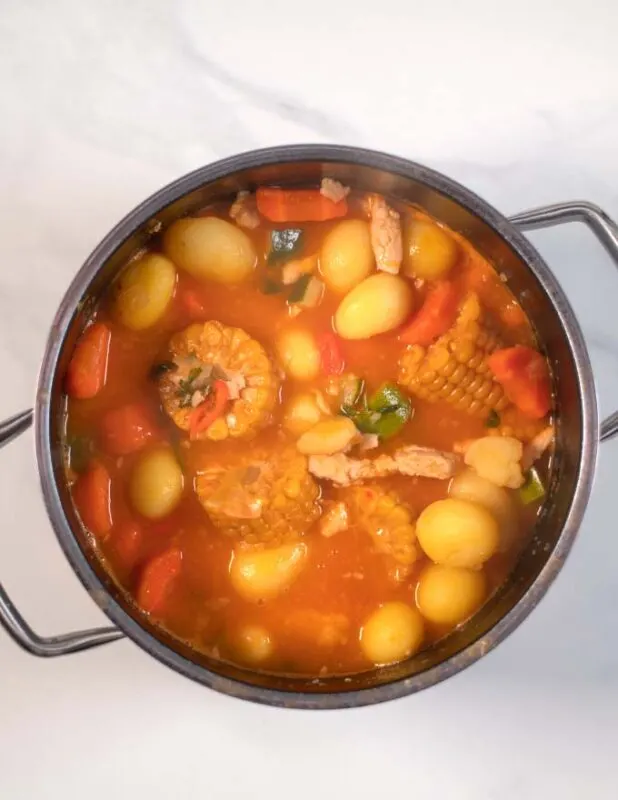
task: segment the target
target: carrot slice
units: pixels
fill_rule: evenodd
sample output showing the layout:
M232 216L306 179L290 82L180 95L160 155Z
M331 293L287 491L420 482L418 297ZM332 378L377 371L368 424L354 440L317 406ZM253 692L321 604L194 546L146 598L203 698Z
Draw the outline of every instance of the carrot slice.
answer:
M339 337L333 332L325 332L318 339L318 347L320 352L322 372L327 375L336 375L342 373L345 367L345 361L342 351Z
M140 525L133 519L120 522L113 530L111 534L111 539L112 547L118 557L121 566L128 570L132 569L136 564L138 560L143 538L143 531Z
M105 384L109 346L111 339L111 333L108 327L103 323L95 323L86 329L77 343L67 371L66 380L66 391L72 397L79 399L89 399L98 394Z
M335 202L321 194L318 189L301 189L291 190L279 188L261 187L256 190L257 208L261 215L273 222L281 223L294 222L324 221L345 216L348 210L346 198Z
M178 305L182 312L191 319L196 320L207 319L207 309L203 294L199 289L184 284L180 284L177 291L177 299Z
M110 504L110 488L111 482L109 474L105 466L98 461L91 461L88 467L78 478L72 489L73 501L81 519L86 528L99 538L105 538L111 529L112 523Z
M215 380L212 388L212 392L206 400L192 411L189 419L190 431L190 440L196 439L199 433L208 429L213 422L221 416L230 397L227 384L221 380Z
M156 427L149 409L142 403L130 403L105 413L102 420L100 432L102 447L112 455L125 455L139 450L150 440L156 436Z
M174 581L180 572L182 564L182 553L178 548L174 547L153 558L144 568L139 585L136 599L139 607L149 614L160 610L172 587Z
M446 281L439 281L429 291L422 306L400 333L400 340L408 344L428 346L451 327L456 318L459 304L459 291L453 283Z
M551 389L549 371L546 359L537 351L527 346L519 345L512 347L498 350L490 355L487 362L496 379L502 386L508 399L512 402L525 414L534 419L540 419L548 413L551 407Z

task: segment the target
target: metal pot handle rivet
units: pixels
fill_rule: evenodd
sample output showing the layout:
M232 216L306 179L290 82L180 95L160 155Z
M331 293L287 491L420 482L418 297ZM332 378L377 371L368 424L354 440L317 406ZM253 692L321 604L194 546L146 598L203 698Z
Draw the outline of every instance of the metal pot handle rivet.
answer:
M1 583L0 584L0 623L20 646L32 654L41 657L49 657L63 655L88 649L122 638L123 634L114 627L97 628L57 636L43 637L34 632L15 607ZM27 410L0 423L0 447L3 447L30 427L33 419L33 410Z
M524 230L539 229L570 222L582 222L586 224L604 247L618 268L618 225L600 208L594 204L584 201L573 201L545 206L522 212L510 217L510 221ZM612 414L603 421L600 426L600 441L609 440L618 434L618 411Z

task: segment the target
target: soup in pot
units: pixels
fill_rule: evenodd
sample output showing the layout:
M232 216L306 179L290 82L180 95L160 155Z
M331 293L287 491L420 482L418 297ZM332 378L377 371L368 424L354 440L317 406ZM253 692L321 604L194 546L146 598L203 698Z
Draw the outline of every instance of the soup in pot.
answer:
M276 673L311 675L348 674L406 659L468 621L506 578L532 530L542 502L553 435L550 373L525 313L493 267L466 240L417 208L376 194L355 192L327 177L318 188L262 187L173 222L127 264L96 308L74 350L66 377L66 472L75 509L104 566L143 615L195 649L216 658Z

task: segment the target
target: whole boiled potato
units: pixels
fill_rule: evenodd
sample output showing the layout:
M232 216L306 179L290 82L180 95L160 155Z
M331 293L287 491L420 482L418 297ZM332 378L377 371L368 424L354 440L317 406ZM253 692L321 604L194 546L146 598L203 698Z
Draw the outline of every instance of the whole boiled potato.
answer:
M418 650L422 643L424 635L423 619L417 609L398 601L386 603L371 614L362 627L360 638L361 649L368 660L377 665L385 665L395 663L406 658Z
M482 477L473 468L466 468L453 479L449 487L449 496L458 499L470 501L486 508L498 522L500 533L500 540L499 551L507 551L517 538L519 518L516 505L513 498L507 490Z
M285 405L283 415L283 428L294 436L298 437L306 431L311 428L324 417L324 413L320 407L317 398L315 394L308 392L306 393L300 393L291 398Z
M230 577L232 585L241 597L249 601L260 602L272 599L288 588L298 576L305 565L308 551L305 542L295 543L261 551L235 552L230 567Z
M117 283L113 309L116 317L121 324L133 330L141 330L151 327L162 317L173 296L176 283L176 271L173 263L167 258L159 254L149 253L135 260L124 270Z
M483 572L434 564L427 567L421 575L416 590L416 598L417 606L424 618L437 624L454 626L468 619L482 604L486 593L486 580Z
M345 339L365 339L394 329L400 326L411 313L413 306L413 295L412 288L406 280L397 276L380 272L365 279L348 293L339 305L335 315L335 327L338 334Z
M339 223L328 233L323 242L320 254L320 271L327 286L331 291L342 294L346 293L363 280L371 273L375 264L371 241L369 224L365 221L359 220L346 220Z
M157 446L142 453L134 467L129 481L129 495L131 503L135 510L145 517L155 519L166 516L174 510L181 498L183 491L184 480L182 471L176 459L172 450L168 447Z
M297 450L304 455L331 455L341 452L345 452L359 437L359 433L354 423L350 418L343 416L337 416L321 420L301 435L297 442Z
M246 624L232 631L229 639L232 647L236 653L242 660L251 664L258 664L265 661L272 655L273 649L273 643L270 635L267 629L260 625L254 624Z
M248 278L256 266L257 256L252 241L242 230L231 223L216 217L204 217L194 218L188 217L177 220L169 226L163 237L163 245L166 255L181 269L202 280L211 280L225 284L236 284Z
M279 334L276 341L276 349L282 366L288 376L297 380L312 380L317 376L320 370L321 355L316 340L310 331L300 328L285 328Z
M436 563L456 567L478 568L495 553L499 545L499 529L497 521L485 507L468 501L452 498L434 502L425 508L417 520L416 531L419 544L428 557Z
M425 280L436 280L446 276L457 261L459 250L457 243L449 233L439 226L429 220L415 219L408 224L405 234L404 247L404 275Z

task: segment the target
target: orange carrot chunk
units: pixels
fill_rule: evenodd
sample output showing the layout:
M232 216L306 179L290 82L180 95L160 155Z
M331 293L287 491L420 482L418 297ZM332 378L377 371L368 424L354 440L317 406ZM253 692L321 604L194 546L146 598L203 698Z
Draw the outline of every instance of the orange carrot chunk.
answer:
M106 413L102 419L100 432L101 444L106 451L113 455L126 455L139 450L150 440L156 436L156 427L150 411L143 403L129 403Z
M143 570L136 597L138 606L149 614L160 611L172 587L174 581L180 572L182 563L182 553L176 546L151 559Z
M207 318L207 309L203 293L197 288L184 284L180 284L177 291L177 302L181 311L192 319L197 321Z
M257 207L260 214L270 221L280 223L297 222L324 221L345 216L348 210L346 198L335 202L321 194L318 189L301 189L291 190L279 188L259 187L256 192Z
M113 550L117 554L120 564L124 569L129 570L135 566L138 560L143 538L143 531L140 525L134 520L123 520L115 526L111 534L111 542Z
M455 321L457 314L459 302L459 292L453 283L446 281L439 281L430 289L422 306L400 333L400 340L408 344L428 346L447 331Z
M546 360L538 351L526 346L518 345L513 347L498 350L490 355L487 362L497 381L501 384L508 399L530 418L540 419L548 413L551 407L551 391L549 371Z
M194 409L191 413L189 420L190 429L189 432L191 441L196 439L199 433L208 429L212 423L222 415L230 396L227 384L221 380L215 380L213 384L212 391L205 401Z
M98 461L91 461L88 467L78 478L72 489L73 502L85 527L98 538L105 538L111 529L112 523L110 504L110 476L105 466Z
M109 346L111 338L111 333L108 327L102 323L95 323L86 329L78 341L68 368L66 378L66 391L72 397L79 399L89 399L98 394L105 384Z

